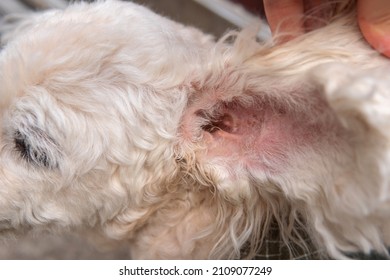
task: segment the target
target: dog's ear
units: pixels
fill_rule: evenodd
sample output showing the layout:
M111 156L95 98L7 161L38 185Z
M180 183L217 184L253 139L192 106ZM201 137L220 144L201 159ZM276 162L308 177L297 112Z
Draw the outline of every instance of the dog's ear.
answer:
M323 136L330 124L323 118L313 118L312 112L318 115L326 115L328 108L320 95L307 94L314 89L308 86L281 86L274 81L272 86L257 89L253 86L250 90L237 83L220 91L214 89L204 90L195 97L184 116L182 128L184 137L191 136L189 140L202 146L197 159L202 161L203 165L216 166L223 166L227 176L231 178L243 178L242 173L248 171L253 174L269 174L283 172L290 164L292 155L306 147L310 147Z
M390 125L388 121L390 117L390 113L388 109L390 106L390 83L387 74L390 67L386 66L367 70L356 69L352 65L336 63L327 63L316 68L312 71L311 78L313 83L320 88L330 105L346 129L362 134L360 136L365 138L371 135L368 131L380 134L390 140Z

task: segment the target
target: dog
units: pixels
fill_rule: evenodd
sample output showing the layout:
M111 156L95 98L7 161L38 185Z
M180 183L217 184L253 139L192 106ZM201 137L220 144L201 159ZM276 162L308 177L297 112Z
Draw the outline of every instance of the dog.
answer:
M322 258L348 258L350 253L375 251L387 257L390 243L390 79L386 76L390 62L367 45L356 26L354 1L339 1L332 5L332 16L327 25L283 44L257 43L254 28L228 34L218 41L194 28L176 23L136 4L108 0L95 3L76 3L61 11L49 11L29 18L3 38L8 41L0 54L1 137L0 142L0 237L6 238L39 232L81 231L93 240L126 243L133 259L233 259L252 258L260 251L274 226L293 257L295 248L306 250L320 249Z

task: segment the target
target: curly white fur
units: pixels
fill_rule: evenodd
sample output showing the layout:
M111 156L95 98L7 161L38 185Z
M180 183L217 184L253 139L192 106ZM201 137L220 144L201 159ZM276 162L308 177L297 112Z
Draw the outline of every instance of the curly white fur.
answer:
M293 250L296 245L308 250L314 247L324 248L324 256L343 258L345 253L375 250L386 255L390 240L390 173L389 80L386 73L390 63L371 49L362 39L355 23L353 5L342 1L329 25L282 45L258 44L249 30L236 34L232 45L226 37L217 42L191 27L186 27L159 16L141 6L115 1L103 1L93 4L75 4L63 11L53 11L31 18L13 33L7 35L8 44L0 55L0 89L2 117L0 164L0 233L4 236L35 230L83 229L108 239L128 242L134 258L252 258L264 242L272 224L277 224L283 241ZM306 234L312 240L307 245Z

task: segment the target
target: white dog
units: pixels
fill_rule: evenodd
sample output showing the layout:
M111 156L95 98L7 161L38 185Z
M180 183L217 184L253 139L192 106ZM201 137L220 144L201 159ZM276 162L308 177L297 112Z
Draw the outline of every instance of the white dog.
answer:
M0 235L7 237L38 230L50 231L83 229L107 239L128 242L133 258L252 258L262 246L271 227L277 225L282 240L293 252L296 246L309 250L323 248L323 257L343 258L345 253L376 251L386 256L390 243L390 96L389 61L370 48L361 37L355 22L354 4L345 1L334 6L334 16L328 25L285 44L276 46L257 43L248 30L240 33L231 45L223 39L218 42L196 30L173 22L135 4L115 1L105 1L92 4L74 4L64 11L51 11L33 18L7 37L9 42L0 55L1 137L0 166Z

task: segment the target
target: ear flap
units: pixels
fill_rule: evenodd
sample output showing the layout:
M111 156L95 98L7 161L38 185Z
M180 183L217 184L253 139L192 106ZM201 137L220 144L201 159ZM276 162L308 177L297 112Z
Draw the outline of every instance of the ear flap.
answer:
M364 129L360 126L368 126L373 129L390 139L390 125L389 121L390 117L390 82L387 74L390 69L388 66L375 69L363 70L354 70L354 66L351 66L339 63L329 63L316 68L312 75L312 81L321 88L329 103L347 129L355 130Z

